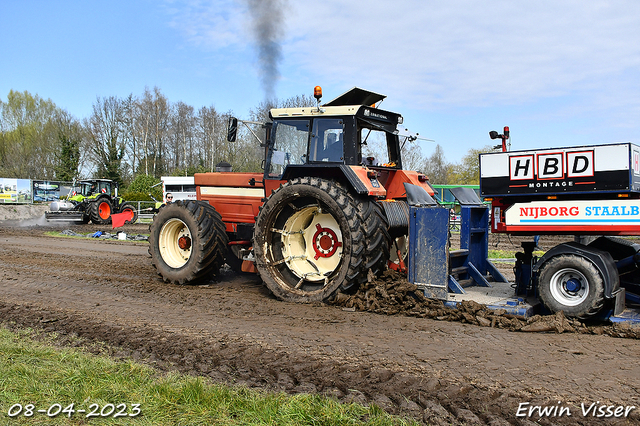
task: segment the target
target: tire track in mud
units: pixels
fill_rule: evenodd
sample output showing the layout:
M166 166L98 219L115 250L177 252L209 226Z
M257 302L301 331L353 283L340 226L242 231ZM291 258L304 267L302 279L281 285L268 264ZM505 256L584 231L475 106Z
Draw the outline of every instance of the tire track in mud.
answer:
M312 392L335 396L343 401L374 402L390 412L406 414L432 424L528 424L513 416L521 401L553 405L559 400L575 404L592 399L639 405L637 394L629 398L629 388L640 388L640 371L637 365L638 341L596 336L515 333L470 325L425 319L352 312L325 305L293 305L274 300L253 276L240 276L224 272L220 282L196 287L167 285L156 278L144 245L81 240L82 251L76 248L76 240L35 238L32 231L0 229L0 253L5 261L0 266L0 316L3 322L60 333L60 344L76 344L75 335L94 352L105 351L114 357L129 357L150 363L163 371L175 370L208 377L216 381L289 392ZM553 424L577 424L575 419L554 419ZM581 424L595 424L587 419Z

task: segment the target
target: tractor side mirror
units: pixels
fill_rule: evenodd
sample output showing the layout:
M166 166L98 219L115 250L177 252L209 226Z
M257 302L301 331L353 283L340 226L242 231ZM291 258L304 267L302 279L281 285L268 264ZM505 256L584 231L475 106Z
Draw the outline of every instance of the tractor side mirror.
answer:
M230 142L235 142L237 137L237 133L238 119L234 117L230 117L229 120L228 125L228 129L227 140Z

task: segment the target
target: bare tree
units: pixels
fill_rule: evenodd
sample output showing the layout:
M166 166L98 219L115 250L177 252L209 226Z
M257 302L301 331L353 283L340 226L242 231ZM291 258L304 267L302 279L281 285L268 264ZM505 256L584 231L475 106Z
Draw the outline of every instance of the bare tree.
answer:
M93 106L93 111L91 116L87 123L89 135L89 144L90 154L97 168L96 173L96 177L111 179L122 184L121 164L125 151L125 145L123 123L122 119L123 115L123 102L116 97L112 96L107 98L97 98L96 102Z
M170 118L171 150L173 168L182 168L186 171L188 167L194 165L197 161L194 162L193 153L193 144L196 119L194 115L194 108L182 102L179 102L173 105L172 112Z
M170 124L170 105L166 97L163 95L158 87L154 87L153 91L146 88L142 97L137 103L136 128L142 153L142 158L145 174L159 177L164 171L164 150Z
M435 149L434 153L426 159L424 166L424 171L428 176L431 182L435 184L448 184L453 174L453 165L446 161L442 147L438 144Z
M215 133L220 133L222 126L218 126L219 118L214 106L210 107L203 107L198 111L197 120L197 136L200 143L201 158L204 157L203 163L210 171L214 171L216 156L217 143L218 135Z
M405 170L409 170L422 171L421 169L424 165L426 161L422 154L420 146L417 140L410 140L407 138L402 138L401 136L400 141L401 149L402 165Z
M136 129L136 125L137 103L132 94L131 94L122 101L123 105L122 119L122 123L126 148L123 167L123 173L125 173L126 180L132 181L136 174L137 169L138 149L139 149L138 144L139 138Z

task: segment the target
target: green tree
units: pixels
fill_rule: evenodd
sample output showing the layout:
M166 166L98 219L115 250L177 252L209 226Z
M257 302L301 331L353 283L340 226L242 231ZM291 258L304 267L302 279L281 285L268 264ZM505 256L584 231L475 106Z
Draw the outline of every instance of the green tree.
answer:
M462 159L461 162L454 167L453 178L453 184L462 184L479 185L479 154L494 151L490 144L479 149L469 149L469 150Z
M162 191L161 180L153 176L139 173L123 193L123 197L128 200L134 200L138 201L151 200L150 195L158 200L162 200Z
M56 160L55 156L57 144L55 141L57 137L53 119L59 110L51 100L32 95L28 91L20 92L11 90L8 95L7 102L0 101L0 172L4 177L27 178L53 178Z
M56 155L55 178L62 181L71 181L78 176L81 157L81 146L83 135L82 125L65 111L60 111L57 115L55 122L58 138L58 150Z

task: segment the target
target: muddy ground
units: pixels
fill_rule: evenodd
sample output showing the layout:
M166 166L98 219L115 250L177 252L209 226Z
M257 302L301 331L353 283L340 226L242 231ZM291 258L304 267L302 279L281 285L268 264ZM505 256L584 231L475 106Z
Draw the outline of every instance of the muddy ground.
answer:
M47 237L48 226L19 227L19 222L0 222L0 321L13 327L31 327L60 334L59 344L82 345L92 351L147 362L163 371L176 370L221 382L292 393L307 392L329 395L344 401L375 403L391 413L410 416L428 424L509 425L554 424L640 424L640 408L632 409L628 417L604 420L582 414L581 405L602 404L640 407L639 339L600 334L512 331L487 324L447 321L442 315L426 318L355 311L352 307L324 305L296 305L275 300L255 275L237 275L226 269L213 281L201 286L178 286L162 283L151 266L146 243ZM518 409L533 406L568 407L572 416L546 416L516 417ZM112 229L87 225L57 227L85 233ZM130 234L148 232L147 225L127 225L124 230ZM497 243L500 249L520 244L503 236ZM505 263L501 268L507 274L511 266Z

